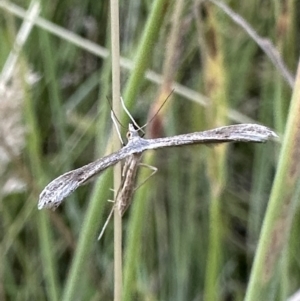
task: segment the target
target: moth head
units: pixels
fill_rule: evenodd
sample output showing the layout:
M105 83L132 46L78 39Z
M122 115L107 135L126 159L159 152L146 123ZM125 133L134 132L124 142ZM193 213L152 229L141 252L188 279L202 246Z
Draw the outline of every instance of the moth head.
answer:
M128 141L138 137L138 138L140 137L138 132L139 130L140 129L135 129L133 125L134 124L129 124L129 129L126 135L126 136L128 140Z
M132 137L132 133L131 132L127 132L126 136L129 141Z

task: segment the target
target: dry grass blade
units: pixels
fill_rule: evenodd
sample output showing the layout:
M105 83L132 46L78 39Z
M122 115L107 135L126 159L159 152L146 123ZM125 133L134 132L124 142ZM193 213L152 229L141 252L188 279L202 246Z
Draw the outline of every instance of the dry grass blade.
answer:
M292 89L294 87L295 79L291 72L289 71L282 58L280 54L276 48L270 40L266 38L263 38L257 34L257 33L249 23L243 18L232 10L224 3L220 1L214 0L208 0L213 3L224 11L228 15L229 15L232 20L242 27L257 44L266 54L280 73Z

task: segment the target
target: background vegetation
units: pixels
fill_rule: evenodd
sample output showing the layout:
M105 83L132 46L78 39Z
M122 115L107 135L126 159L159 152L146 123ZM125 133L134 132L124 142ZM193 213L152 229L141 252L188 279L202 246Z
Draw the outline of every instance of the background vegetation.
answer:
M0 105L0 300L113 300L113 221L109 224L101 241L96 239L113 205L106 200L112 199L112 171L107 169L97 180L79 189L54 212L37 210L38 195L48 182L59 175L111 152L111 134L113 130L107 98L111 99L110 16L108 1L85 1L12 2L0 1L0 64L1 68ZM158 116L147 128L147 137L164 136L203 130L232 123L253 121L272 127L281 135L285 129L293 88L299 50L297 14L300 10L297 1L231 1L227 3L242 19L239 25L221 8L213 2L152 0L120 2L121 93L134 117L142 126L153 115L174 88L174 92ZM124 274L123 300L244 300L248 286L248 300L252 300L248 283L261 229L264 219L282 143L278 141L261 145L237 144L210 147L194 146L150 152L144 155L144 161L158 167L158 173L138 190L131 206L123 218ZM270 284L265 300L285 300L300 288L298 190L284 185L289 194L288 210L277 233L278 243L269 248L270 253L280 250L273 264L276 268L259 282ZM268 52L272 47L259 37L268 38L280 53L289 73ZM24 15L26 10L31 12L33 22L24 30ZM296 151L286 158L292 158L297 172L298 155ZM282 172L277 182L283 184L290 178ZM150 173L142 169L138 183ZM248 33L246 21L259 36ZM293 141L297 141L298 131L293 131ZM129 121L122 116L122 123L126 125Z

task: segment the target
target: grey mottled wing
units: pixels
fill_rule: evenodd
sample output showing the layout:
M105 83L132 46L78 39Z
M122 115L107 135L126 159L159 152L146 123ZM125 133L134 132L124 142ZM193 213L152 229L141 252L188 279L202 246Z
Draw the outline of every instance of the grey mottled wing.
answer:
M137 153L141 152L147 148L144 147L148 144L146 139L142 139L141 141L137 141L137 143L134 141L124 147L120 150L77 169L68 172L58 177L48 184L41 193L39 197L38 208L39 209L47 208L55 210L61 203L64 199L80 186L87 182L89 179L98 174L107 168L115 164L129 155L133 153Z
M267 127L255 124L239 124L235 125L226 126L210 130L180 135L169 137L153 139L148 139L149 143L148 149L155 149L164 147L183 146L181 145L198 144L218 143L229 142L252 142L261 143L266 141L272 138L278 137L272 130Z
M264 142L268 139L278 137L275 133L267 127L255 124L241 124L237 125L232 125L206 131L187 134L170 137L154 139L145 139L138 137L134 137L129 141L127 145L120 150L114 153L82 167L64 174L50 182L41 193L39 198L38 209L46 208L50 208L54 209L58 207L65 198L91 178L107 168L117 163L131 154L140 153L148 149L155 149L165 147L178 146L192 144L203 144L229 142Z

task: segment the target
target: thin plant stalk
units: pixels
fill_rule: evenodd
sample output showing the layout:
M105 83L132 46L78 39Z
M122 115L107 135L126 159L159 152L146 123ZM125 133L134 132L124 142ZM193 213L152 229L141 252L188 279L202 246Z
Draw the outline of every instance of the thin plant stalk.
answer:
M167 9L167 5L168 1L164 0L155 0L152 4L151 11L146 24L143 35L141 39L140 45L137 51L133 70L130 77L125 89L124 95L124 99L128 108L131 108L138 93L138 90L144 78L147 69L151 61L155 43L158 37L162 23L164 19L163 16Z
M208 301L217 299L220 293L220 287L219 278L222 268L223 255L222 250L223 239L222 222L222 197L225 185L226 177L226 152L227 146L223 145L211 150L208 155L207 166L210 193L209 210L209 228L208 249L206 269L204 289L204 300ZM217 16L216 8L208 2L205 6L208 16L207 21L202 20L202 25L199 29L203 36L200 40L203 44L199 45L203 51L202 61L204 64L204 77L206 90L212 102L211 106L207 108L207 119L208 127L212 128L217 126L226 124L227 98L226 69L224 65L224 47L220 30L222 26L222 22ZM211 33L213 38L208 38L204 39L204 28Z
M113 104L114 114L119 117L120 115L120 61L119 28L119 4L118 0L110 0L111 18L111 41L112 63L112 86ZM122 217L119 213L115 206L114 215L114 301L122 301ZM121 164L117 164L114 168L114 185L115 189L114 198L116 200L118 188L121 184ZM120 143L119 138L116 131L114 131L113 140L113 146L114 152L120 148Z
M44 273L47 290L47 295L50 300L59 300L59 288L57 276L57 264L54 255L51 251L52 240L51 233L52 232L47 214L45 212L37 215L38 233L40 242L42 261L45 274ZM41 189L45 183L41 161L41 147L40 134L38 128L38 124L34 113L33 102L28 92L25 98L25 119L31 130L27 137L28 141L28 149L29 159L34 169L32 169L33 177L40 180L37 184L37 188Z
M163 21L163 15L166 10L167 4L167 0L155 0L152 4L151 12L147 21L141 42L136 55L135 65L125 89L124 98L129 109L132 107L134 100L143 81L145 72L151 61L153 50L160 31L160 28ZM128 236L129 240L126 239L126 252L124 270L124 295L123 300L132 300L132 295L134 292L134 278L136 274L136 266L140 260L137 256L139 249L137 242L141 240L141 229L139 221L143 216L143 204L136 209L137 213L133 215L136 217L132 219L130 229L128 229L128 233L132 233L133 235ZM145 193L142 186L138 191L139 195Z
M282 276L280 268L282 262L281 258L284 250L287 244L293 217L293 210L299 197L299 192L300 160L299 156L300 126L299 114L300 110L300 64L299 62L294 90L292 98L286 127L277 170L272 189L268 206L264 220L250 278L249 285L246 292L245 301L264 300L272 300L278 291L278 286L279 280Z

